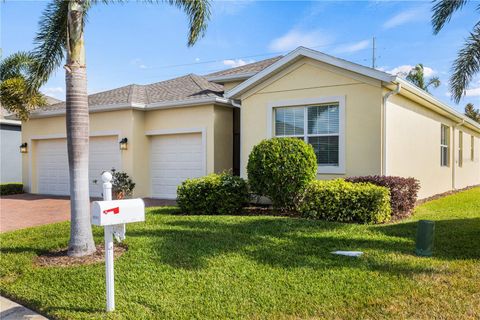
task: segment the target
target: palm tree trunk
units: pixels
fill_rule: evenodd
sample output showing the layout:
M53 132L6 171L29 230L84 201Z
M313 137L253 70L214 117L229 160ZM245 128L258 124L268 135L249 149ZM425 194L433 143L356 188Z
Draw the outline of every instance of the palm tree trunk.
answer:
M84 0L76 0L69 3L68 16L68 33L66 75L66 120L67 142L69 164L71 209L71 230L68 255L73 256L82 256L92 254L95 250L90 219L90 205L88 176L89 154L89 118L84 40L83 34Z

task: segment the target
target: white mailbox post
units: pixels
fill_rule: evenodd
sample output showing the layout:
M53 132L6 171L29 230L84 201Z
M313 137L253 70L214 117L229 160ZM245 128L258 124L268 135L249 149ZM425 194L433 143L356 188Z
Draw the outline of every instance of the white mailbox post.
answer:
M111 185L112 176L110 172L105 172L102 174L103 186L103 195L104 201L94 201L91 208L92 216L91 221L93 225L104 226L105 250L106 280L106 307L107 311L112 311L115 309L114 290L114 257L113 238L115 237L119 243L125 239L125 223L145 221L145 207L142 199L116 200L112 200L112 183Z

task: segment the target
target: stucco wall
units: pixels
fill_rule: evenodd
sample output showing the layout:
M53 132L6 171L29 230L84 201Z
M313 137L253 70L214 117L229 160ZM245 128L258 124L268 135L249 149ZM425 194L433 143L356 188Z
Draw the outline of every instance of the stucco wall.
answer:
M29 143L29 152L22 155L22 180L28 192L37 193L36 176L36 144L38 140L56 138L66 138L66 133L65 116L54 117L31 119L23 124L22 131L22 141ZM126 110L122 111L114 111L110 112L94 113L90 115L90 134L98 136L109 136L116 135L119 139L126 137L130 140L132 136L133 125L132 116L132 110ZM134 172L133 167L133 151L131 147L127 150L121 151L121 156L122 170L133 176Z
M19 150L19 147L21 143L21 127L3 124L0 124L0 167L1 171L0 178L0 183L17 182L22 182L22 155Z
M381 107L382 91L381 82L319 62L304 58L242 95L241 122L241 175L246 176L246 169L249 153L256 144L270 135L273 128L268 126L269 105L278 101L312 98L319 98L337 96L345 97L345 155L346 159L345 174L319 174L318 178L325 179L345 176L377 174L381 174Z
M390 98L387 105L387 174L409 177L414 177L420 181L421 187L418 198L423 198L451 190L452 184L453 166L455 166L456 176L456 189L480 183L480 164L478 150L474 163L470 159L470 136L473 132L465 128L460 129L465 132L463 136L464 152L464 162L463 167L459 169L457 160L458 148L458 130L453 128L455 124L452 120L428 109L415 102L400 95L395 95ZM450 157L449 166L443 168L440 164L440 137L441 123L450 127ZM479 135L475 134L476 147L479 143ZM453 149L453 136L455 136L455 149ZM455 162L453 157L455 151Z
M115 135L119 140L125 137L128 141L128 149L121 151L122 170L128 173L136 183L134 196L145 197L150 195L150 136L158 134L181 132L191 129L204 130L206 135L206 161L207 173L232 169L232 133L233 117L231 108L211 105L200 106L146 111L136 110L128 110L94 113L90 113L90 133L97 136L108 135ZM25 123L22 134L22 141L29 142L29 153L23 155L22 160L23 175L22 179L28 190L33 193L37 192L36 169L36 142L43 139L66 138L65 116L57 116L46 118L32 119ZM16 142L14 155L19 155L18 148L21 142Z

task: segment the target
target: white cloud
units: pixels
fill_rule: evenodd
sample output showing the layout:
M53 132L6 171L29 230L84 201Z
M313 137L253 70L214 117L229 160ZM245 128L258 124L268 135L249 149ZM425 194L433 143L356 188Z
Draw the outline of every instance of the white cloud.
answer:
M294 49L300 46L311 47L322 46L327 45L331 43L331 37L318 30L303 31L298 29L294 28L282 36L273 40L269 45L269 49L273 51L289 51Z
M233 59L226 59L228 60L223 60L223 64L229 67L238 67L243 66L247 64L255 62L255 60L249 60L237 59L231 60Z
M336 53L353 53L362 50L366 48L370 45L370 40L363 40L358 42L350 44L337 47L335 50Z
M255 1L251 0L230 0L228 1L213 1L212 3L213 7L213 11L221 15L237 15Z
M426 8L423 7L419 8L409 9L401 12L393 16L384 23L383 26L384 29L389 29L397 27L404 24L425 18L426 14L425 9Z
M138 58L134 58L136 59L131 60L131 64L139 68L140 69L147 69L148 67L143 63L142 59Z
M465 96L470 97L476 96L480 96L480 87L476 87L476 88L467 89L465 95Z
M46 87L48 88L44 88L41 90L43 94L59 99L65 99L65 92L63 87Z
M404 75L408 74L410 70L414 68L414 66L410 65L402 65L394 68L390 70L385 70L388 69L384 67L382 68L378 68L378 70L387 72L394 75ZM424 75L425 77L429 77L437 73L436 72L436 71L429 67L425 66L424 67Z

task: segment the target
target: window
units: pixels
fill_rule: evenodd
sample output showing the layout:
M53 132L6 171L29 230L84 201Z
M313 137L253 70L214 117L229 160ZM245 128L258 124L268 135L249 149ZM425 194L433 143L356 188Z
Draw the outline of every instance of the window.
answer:
M317 163L319 167L340 167L340 150L339 146L340 138L340 110L339 103L330 103L321 105L294 107L279 107L274 109L275 129L274 127L275 136L280 137L295 137L303 139L313 146L317 159Z
M458 149L458 166L461 167L463 166L463 132L461 131L459 131L459 139L458 144L459 142Z
M471 140L470 157L472 162L476 159L474 159L475 157L475 148L474 150L475 143L474 139L475 139L473 135L471 136Z
M450 130L448 126L442 124L441 127L441 135L440 150L441 162L441 166L449 166L449 138Z

